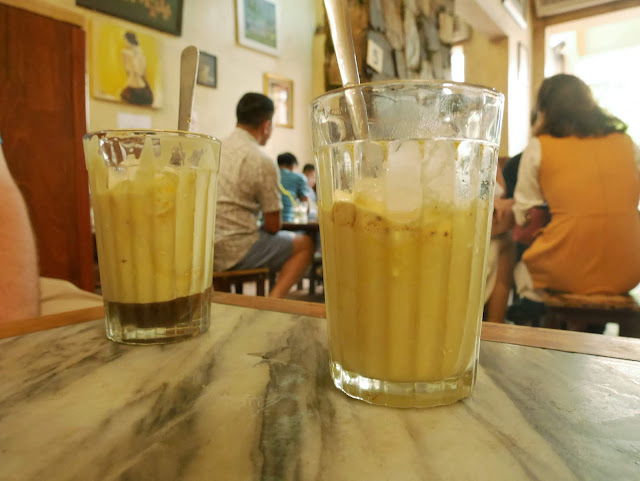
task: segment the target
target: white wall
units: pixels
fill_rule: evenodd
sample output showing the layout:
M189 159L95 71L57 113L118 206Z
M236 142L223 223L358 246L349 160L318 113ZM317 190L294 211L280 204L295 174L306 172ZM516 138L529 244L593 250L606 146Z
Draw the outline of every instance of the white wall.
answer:
M528 16L527 28L522 28L505 8L501 0L456 0L455 10L473 29L472 39L462 45L465 51L465 78L467 82L477 82L495 88L505 94L506 99L502 141L500 148L500 156L512 156L522 151L529 141L530 98L531 94L532 18L531 9ZM529 73L527 81L518 77L519 44L523 47L522 52L526 53Z
M192 45L217 57L218 75L218 89L196 86L194 106L196 122L193 130L222 138L228 135L235 125L235 107L240 97L247 91L263 92L263 74L268 72L292 79L294 83L294 129L275 127L266 151L273 156L285 150L294 153L302 164L311 161L311 140L308 107L312 97L312 42L316 19L314 0L285 0L280 2L281 53L278 58L239 46L236 42L235 0L184 0L182 36L178 37L75 6L75 0L39 0L39 4L50 4L85 16L89 21L96 17L127 25L158 38L163 48L164 66L164 104L161 109L155 110L89 98L88 106L88 130L117 128L117 113L124 112L151 116L153 129L177 129L180 53L185 46ZM87 47L91 41L91 33L87 31Z

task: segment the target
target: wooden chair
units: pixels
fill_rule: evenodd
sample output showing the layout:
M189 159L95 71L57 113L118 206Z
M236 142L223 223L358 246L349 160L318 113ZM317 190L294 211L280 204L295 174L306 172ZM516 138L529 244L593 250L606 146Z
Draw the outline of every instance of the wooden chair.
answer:
M583 295L549 291L544 294L544 301L547 311L543 323L543 327L560 329L565 327L569 330L586 331L588 326L599 326L603 328L607 322L614 322L620 325L620 335L628 337L640 337L640 302L634 293L622 295Z
M248 282L256 282L256 292L258 296L265 296L265 283L269 278L269 269L265 268L256 268L258 269L241 270L237 270L218 272L213 272L213 286L215 291L222 292L231 292L231 286L233 286L236 294L243 294L243 283Z
M310 281L309 294L315 294L315 287L323 282L322 260L322 256L320 252L316 251L314 254L310 270L310 275L309 277Z

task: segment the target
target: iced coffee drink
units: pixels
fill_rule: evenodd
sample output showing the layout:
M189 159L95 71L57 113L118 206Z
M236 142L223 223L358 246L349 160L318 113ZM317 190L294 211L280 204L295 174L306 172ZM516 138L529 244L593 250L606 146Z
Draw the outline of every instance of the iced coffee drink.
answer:
M102 292L104 298L108 338L119 342L134 343L153 343L175 341L205 332L208 328L213 265L213 242L217 175L220 143L209 137L183 133L142 133L113 131L86 135L85 152L91 187Z
M475 380L490 224L497 155L496 139L470 138L442 135L452 132L433 124L423 135L389 140L386 132L379 130L384 119L378 116L371 126L370 138L340 142L331 138L345 135L334 125L324 131L325 139L315 137L325 294L329 335L330 370L335 384L347 394L373 403L409 407L441 405L469 396ZM390 128L400 134L401 125L395 124ZM441 133L430 139L428 133Z

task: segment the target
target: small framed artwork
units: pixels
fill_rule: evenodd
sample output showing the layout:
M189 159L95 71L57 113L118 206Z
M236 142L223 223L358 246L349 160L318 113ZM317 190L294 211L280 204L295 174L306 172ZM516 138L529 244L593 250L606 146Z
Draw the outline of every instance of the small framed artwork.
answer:
M279 33L278 4L279 0L236 0L237 36L237 40L239 44L256 50L276 56L279 56Z
M264 76L264 94L270 98L274 103L275 110L273 120L274 125L282 127L293 128L293 111L294 105L293 80L288 79L271 74L266 73Z
M528 0L503 0L503 4L505 8L511 15L519 26L523 28L527 28L527 18Z
M199 60L197 79L197 84L200 85L212 88L217 88L217 58L213 55L200 51Z
M162 58L161 45L156 37L123 24L95 18L91 24L91 41L89 69L91 95L95 98L144 107L161 108L163 103Z
M76 5L98 11L136 23L175 35L180 36L182 27L183 0L140 1L126 0L76 0Z

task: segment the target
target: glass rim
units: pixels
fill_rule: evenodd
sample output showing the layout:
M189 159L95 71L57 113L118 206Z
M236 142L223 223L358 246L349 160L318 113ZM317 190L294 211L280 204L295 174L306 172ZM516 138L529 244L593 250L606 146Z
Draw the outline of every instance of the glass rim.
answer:
M328 91L318 96L311 101L312 106L324 99L333 96L338 96L350 90L359 89L364 87L387 86L402 86L400 85L432 87L439 89L452 88L459 93L470 92L478 93L481 92L497 99L505 100L505 95L494 88L476 84L446 80L402 79L394 79L390 80L381 80L344 86L339 88Z
M109 138L109 134L119 134L132 136L133 135L147 135L152 134L156 135L163 134L168 134L180 137L187 137L212 141L221 144L221 141L215 137L205 134L179 130L151 129L105 129L88 132L82 136L83 140L89 140L96 135L100 138Z

